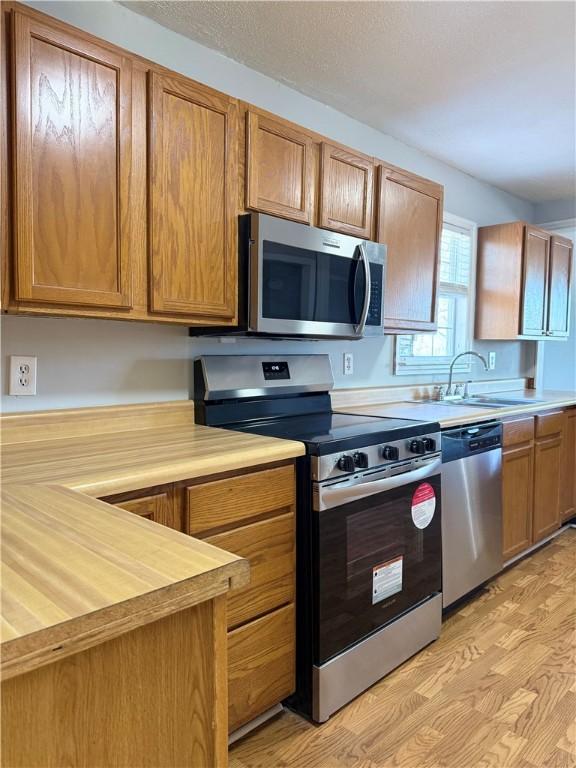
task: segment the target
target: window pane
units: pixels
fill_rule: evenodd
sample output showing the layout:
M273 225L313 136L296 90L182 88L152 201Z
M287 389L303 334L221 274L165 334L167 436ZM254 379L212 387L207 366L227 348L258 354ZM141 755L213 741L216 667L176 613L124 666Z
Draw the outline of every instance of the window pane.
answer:
M441 241L441 251L440 278L441 282L449 282L465 286L469 285L470 262L471 252L471 238L469 233L449 228L444 224Z
M429 356L433 354L433 334L420 334L414 336L413 353L414 356Z

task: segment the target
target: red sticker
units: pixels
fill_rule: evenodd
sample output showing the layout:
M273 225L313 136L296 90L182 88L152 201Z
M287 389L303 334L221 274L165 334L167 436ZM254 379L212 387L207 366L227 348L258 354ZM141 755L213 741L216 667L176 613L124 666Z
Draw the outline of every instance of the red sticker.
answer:
M411 508L412 518L414 523L417 528L422 529L426 528L432 520L434 515L436 504L436 497L434 489L429 483L422 483L416 489L413 495Z

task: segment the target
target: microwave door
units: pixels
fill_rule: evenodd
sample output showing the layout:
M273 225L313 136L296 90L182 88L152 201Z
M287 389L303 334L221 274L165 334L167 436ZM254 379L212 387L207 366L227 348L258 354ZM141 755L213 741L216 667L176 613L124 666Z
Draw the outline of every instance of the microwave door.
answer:
M271 333L317 336L337 336L351 338L359 337L358 324L362 319L362 310L358 311L357 306L364 307L366 302L365 281L359 274L361 259L345 254L333 254L264 240L258 274L258 282L260 286L258 324L256 330Z

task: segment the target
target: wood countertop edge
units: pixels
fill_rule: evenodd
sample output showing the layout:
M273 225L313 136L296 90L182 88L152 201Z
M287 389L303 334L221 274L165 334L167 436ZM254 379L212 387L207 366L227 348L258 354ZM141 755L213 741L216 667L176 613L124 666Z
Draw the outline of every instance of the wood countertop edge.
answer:
M2 643L2 653L0 676L3 681L41 667L105 642L142 626L212 599L227 592L231 587L242 587L249 582L250 574L249 561L239 558L233 561L176 583L61 623Z

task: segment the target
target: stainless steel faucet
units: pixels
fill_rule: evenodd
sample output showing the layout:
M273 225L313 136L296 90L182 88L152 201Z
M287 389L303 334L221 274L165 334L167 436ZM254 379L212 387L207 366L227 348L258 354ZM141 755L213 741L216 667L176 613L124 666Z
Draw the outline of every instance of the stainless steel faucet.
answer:
M486 359L480 354L474 351L466 351L455 356L451 363L450 368L449 374L448 387L445 396L447 397L452 395L452 391L453 369L455 364L461 357L469 355L474 356L481 360L484 365L485 370L488 371L489 369Z

